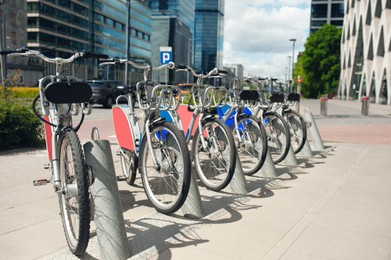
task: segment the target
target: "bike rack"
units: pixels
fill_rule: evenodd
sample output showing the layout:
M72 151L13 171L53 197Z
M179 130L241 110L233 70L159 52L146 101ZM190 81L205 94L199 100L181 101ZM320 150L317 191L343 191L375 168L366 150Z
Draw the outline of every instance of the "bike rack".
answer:
M314 149L315 150L319 151L323 151L325 148L322 140L317 126L314 118L311 112L307 109L303 110L305 111L303 116L305 120L306 121L310 123L309 132L311 136L312 142Z
M276 170L275 165L273 161L269 149L267 152L267 155L264 163L260 170L262 174L266 177L271 178L277 178Z
M182 212L185 217L193 219L199 219L203 217L204 216L201 199L200 193L196 182L195 175L196 173L194 168L192 165L191 170L191 174L190 187L189 192L185 201L181 209Z
M292 147L290 146L289 150L287 154L287 155L282 162L284 164L290 166L297 166L298 164L295 154L293 151Z
M234 174L227 188L233 193L242 195L247 194L246 182L242 168L237 151L235 151L236 156L236 160Z
M305 143L302 149L298 154L299 155L305 158L309 158L313 157L313 154L309 144L308 139L307 140L306 138Z
M94 217L96 225L96 230L101 259L126 259L131 256L127 237L125 227L115 170L109 140L94 140L88 142L83 145L86 161L93 173L94 181L91 187L91 195L92 197Z

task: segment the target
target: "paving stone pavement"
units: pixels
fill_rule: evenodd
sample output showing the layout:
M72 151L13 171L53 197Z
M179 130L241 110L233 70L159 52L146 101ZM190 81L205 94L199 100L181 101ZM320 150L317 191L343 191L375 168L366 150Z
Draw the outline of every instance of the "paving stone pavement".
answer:
M157 213L151 206L145 196L140 182L138 187L131 187L122 181L118 183L125 223L126 232L133 259L391 259L391 190L388 185L391 181L390 169L391 147L391 106L370 104L369 116L361 116L361 102L328 100L328 117L321 117L319 100L303 100L300 107L303 112L307 107L313 114L326 148L324 151L315 151L312 158L297 157L299 166L276 165L277 178L267 178L260 173L246 179L248 194L244 195L233 194L229 188L219 193L200 188L204 217L200 219L185 218L181 212L168 216ZM0 259L78 259L68 252L62 228L57 199L51 186L32 187L31 180L43 174L50 175L50 171L42 171L41 166L45 163L46 152L42 150L19 150L0 154ZM93 220L91 239L84 259L101 259ZM115 141L111 140L116 173L120 173L119 159L115 155Z

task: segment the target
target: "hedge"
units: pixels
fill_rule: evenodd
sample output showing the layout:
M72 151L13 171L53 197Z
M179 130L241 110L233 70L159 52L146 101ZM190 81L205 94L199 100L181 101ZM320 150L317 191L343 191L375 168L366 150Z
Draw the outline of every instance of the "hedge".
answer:
M42 124L33 113L31 107L31 101L29 102L25 100L11 99L0 99L0 150L7 150L15 148L43 146L44 140Z

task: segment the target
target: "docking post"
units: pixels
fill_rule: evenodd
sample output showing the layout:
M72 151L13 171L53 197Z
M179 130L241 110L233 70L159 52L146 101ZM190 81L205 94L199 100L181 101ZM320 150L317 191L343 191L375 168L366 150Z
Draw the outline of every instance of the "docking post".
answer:
M203 217L203 211L200 194L196 181L195 177L196 171L192 165L191 170L191 176L190 187L189 192L185 201L181 209L182 212L185 217L193 219L198 219Z
M273 161L269 150L268 149L266 159L261 169L263 176L270 178L277 178L276 170L275 165Z
M241 164L239 158L239 156L236 149L235 148L236 157L236 161L234 174L228 186L233 193L238 194L247 194L247 190L245 177L243 172Z
M320 135L314 118L311 112L307 111L306 111L303 116L305 120L311 124L308 130L311 136L314 148L318 151L322 151L325 149Z
M126 234L124 221L116 177L109 140L97 140L88 142L83 145L87 164L91 169L95 180L91 186L91 192L94 209L94 216L96 224L96 230L100 251L101 258L106 260L117 259L126 259L130 257L130 251L128 241Z

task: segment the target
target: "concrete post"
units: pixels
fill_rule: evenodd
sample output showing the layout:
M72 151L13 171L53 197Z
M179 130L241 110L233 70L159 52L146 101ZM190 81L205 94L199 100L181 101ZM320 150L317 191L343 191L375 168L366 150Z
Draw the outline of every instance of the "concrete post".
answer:
M369 97L362 97L361 101L362 103L361 111L361 115L366 116L368 116L369 112Z
M83 145L87 164L91 167L94 177L94 181L91 187L91 192L94 209L94 214L96 225L96 229L97 237L100 249L100 253L101 259L126 259L130 257L130 253L128 241L126 234L124 221L115 172L109 140L97 140L88 142Z
M320 115L323 116L327 116L327 111L328 99L326 98L320 98Z

